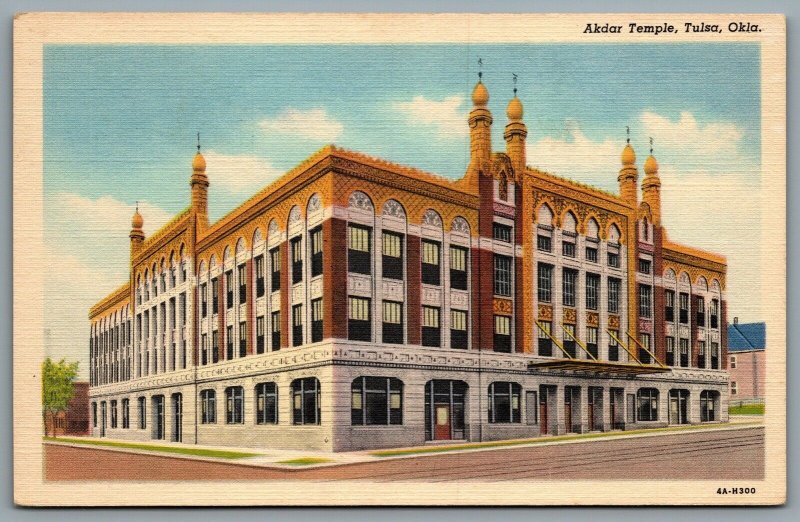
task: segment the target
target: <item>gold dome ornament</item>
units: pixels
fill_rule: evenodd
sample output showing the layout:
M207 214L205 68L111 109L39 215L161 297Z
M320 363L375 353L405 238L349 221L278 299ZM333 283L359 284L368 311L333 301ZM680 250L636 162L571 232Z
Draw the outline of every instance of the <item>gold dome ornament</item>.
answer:
M507 109L507 115L509 120L516 121L521 120L523 116L523 106L521 102L516 95L509 103Z
M635 164L636 160L636 156L634 150L628 142L623 150L621 157L622 164L625 166L631 166Z
M137 206L134 214L132 218L131 224L133 229L142 229L143 225L143 218L141 214L139 213L138 208L138 203L137 201Z
M644 166L644 170L646 175L656 175L658 171L658 164L656 160L652 154L645 160Z
M206 171L206 162L203 155L198 151L193 160L192 164L193 170L198 171Z
M476 107L484 107L488 104L489 98L489 94L488 90L482 82L483 81L479 80L474 89L472 93L472 97L473 103Z

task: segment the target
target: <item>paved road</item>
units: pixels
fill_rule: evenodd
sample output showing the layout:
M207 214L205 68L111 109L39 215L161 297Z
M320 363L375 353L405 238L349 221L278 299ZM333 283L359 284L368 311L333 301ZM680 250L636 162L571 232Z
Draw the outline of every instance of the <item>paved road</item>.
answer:
M45 467L48 480L189 480L258 479L317 480L423 481L430 482L459 481L488 481L570 479L761 479L764 473L764 433L763 426L745 429L725 431L705 431L650 437L590 441L585 443L527 447L389 460L315 469L281 470L258 468L233 464L188 460L162 456L140 455L109 451L100 449L45 445Z

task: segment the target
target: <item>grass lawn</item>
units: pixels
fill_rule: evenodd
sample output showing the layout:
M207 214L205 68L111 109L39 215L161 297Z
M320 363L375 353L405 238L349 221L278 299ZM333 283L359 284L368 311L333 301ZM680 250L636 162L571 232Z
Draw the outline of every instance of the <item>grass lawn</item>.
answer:
M729 415L763 415L765 410L765 404L742 404L744 405L733 406L729 406Z
M234 451L205 449L201 448L182 447L172 446L164 446L105 440L99 440L63 437L43 437L46 442L58 442L71 443L85 445L111 447L169 453L194 456L209 457L228 459L237 459L258 456L262 454Z
M296 466L301 466L318 464L331 462L331 460L326 458L314 457L302 457L304 458L299 458L281 461L276 462L280 464Z
M457 451L471 449L481 449L497 447L506 447L575 440L582 440L598 438L608 438L636 434L700 430L702 429L723 427L727 424L704 424L688 426L677 426L664 428L631 430L627 431L566 435L504 441L499 441L439 446L421 447L392 450L386 450L370 452L370 456L387 457ZM742 423L737 426L747 425L752 423Z

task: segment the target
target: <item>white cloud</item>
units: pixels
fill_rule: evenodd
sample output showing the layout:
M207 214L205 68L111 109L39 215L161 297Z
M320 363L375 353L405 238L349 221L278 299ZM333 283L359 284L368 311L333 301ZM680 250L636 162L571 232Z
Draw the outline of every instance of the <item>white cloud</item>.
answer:
M209 150L204 153L210 185L214 189L218 188L234 194L246 193L249 197L253 191L261 188L271 183L284 173L272 165L269 161L253 155L228 155Z
M467 110L461 106L465 103L462 95L447 96L441 100L434 100L421 96L416 96L409 102L394 102L393 108L404 116L408 124L428 126L436 130L438 138L443 139L460 138L468 134L467 117Z
M330 116L324 108L316 108L304 110L290 108L285 110L275 118L266 118L259 122L259 126L265 133L305 138L313 141L324 142L332 142L337 140L343 132L343 124Z
M647 135L655 138L657 151L676 151L684 154L688 152L709 156L717 156L717 161L726 159L722 154L731 154L738 155L738 146L744 134L742 130L734 124L727 122L715 122L699 123L692 113L686 111L680 112L680 118L674 122L667 117L647 111L641 114L640 120Z

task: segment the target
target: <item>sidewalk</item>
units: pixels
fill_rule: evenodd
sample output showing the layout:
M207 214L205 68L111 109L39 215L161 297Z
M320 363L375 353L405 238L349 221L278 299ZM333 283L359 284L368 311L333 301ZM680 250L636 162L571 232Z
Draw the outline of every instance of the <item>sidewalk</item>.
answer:
M318 451L262 449L209 446L170 442L151 443L92 437L73 437L45 438L44 443L120 452L251 466L290 470L305 469L379 461L402 458L412 458L457 453L489 451L532 446L543 446L582 443L603 440L666 436L687 433L735 430L763 426L763 416L732 416L729 423L677 426L663 428L623 431L599 432L485 442L467 442L448 444L431 444L413 447L333 453Z

